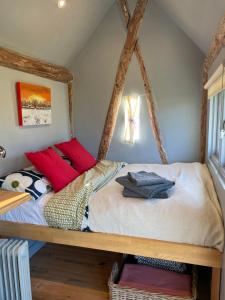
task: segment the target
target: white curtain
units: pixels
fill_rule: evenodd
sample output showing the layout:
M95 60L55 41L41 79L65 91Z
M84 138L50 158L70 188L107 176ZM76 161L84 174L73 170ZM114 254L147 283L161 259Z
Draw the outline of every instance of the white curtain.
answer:
M125 106L125 129L124 140L125 142L133 145L138 137L139 117L139 97L137 96L126 96L125 98L124 96Z

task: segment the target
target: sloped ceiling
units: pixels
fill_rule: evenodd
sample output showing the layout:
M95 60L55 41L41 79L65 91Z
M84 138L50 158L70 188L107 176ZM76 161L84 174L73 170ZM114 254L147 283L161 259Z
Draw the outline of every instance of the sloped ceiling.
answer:
M81 49L92 34L114 1L112 0L67 0L67 5L60 10L57 6L57 0L0 0L0 46L9 48L23 53L29 55L46 60L50 62L62 65L68 65L72 59Z
M175 22L193 41L204 53L207 53L212 39L216 31L219 22L225 12L225 0L157 0L157 2L161 7Z
M95 30L115 0L67 0L67 5L62 9L58 9L57 4L57 0L0 0L0 46L5 47L54 63L62 65L69 65L83 47ZM225 12L225 0L154 0L175 22L193 41L205 54L208 50L210 43L215 32L219 21ZM129 0L130 4L135 4L135 0Z

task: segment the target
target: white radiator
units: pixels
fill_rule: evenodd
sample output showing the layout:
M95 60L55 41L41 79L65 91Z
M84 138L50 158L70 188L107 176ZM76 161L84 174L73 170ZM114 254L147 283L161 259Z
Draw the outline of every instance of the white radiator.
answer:
M32 300L31 284L30 277L29 253L28 246L28 242L20 240L10 239L9 240L5 239L4 240L0 239L0 300Z

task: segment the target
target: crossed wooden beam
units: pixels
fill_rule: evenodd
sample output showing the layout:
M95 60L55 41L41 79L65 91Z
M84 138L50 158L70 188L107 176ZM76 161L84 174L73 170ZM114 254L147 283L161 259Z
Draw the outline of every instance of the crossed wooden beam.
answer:
M120 58L111 99L108 110L98 154L98 159L104 159L108 151L112 138L115 129L117 117L121 101L121 99L125 83L125 78L134 51L139 64L142 77L144 82L144 86L147 100L147 107L153 133L158 149L162 163L168 163L166 153L162 141L158 121L156 115L155 105L152 93L151 84L147 74L138 40L138 34L140 26L148 1L149 0L138 0L132 18L130 14L127 0L118 0L121 9L123 14L125 24L127 28L127 36Z

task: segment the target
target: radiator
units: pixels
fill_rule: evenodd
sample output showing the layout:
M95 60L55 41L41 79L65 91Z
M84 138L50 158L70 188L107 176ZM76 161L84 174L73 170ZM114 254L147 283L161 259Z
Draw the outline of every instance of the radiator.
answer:
M0 239L0 300L32 300L30 273L29 257L28 242L26 241L11 239Z

